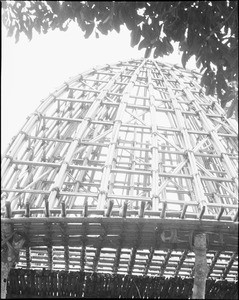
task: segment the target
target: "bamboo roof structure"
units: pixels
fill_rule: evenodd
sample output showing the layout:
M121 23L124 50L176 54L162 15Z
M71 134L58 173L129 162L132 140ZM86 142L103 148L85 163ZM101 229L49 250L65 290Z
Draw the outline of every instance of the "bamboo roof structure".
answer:
M195 256L192 249L195 232L205 232L207 236L207 250L208 278L216 279L237 280L238 261L238 131L234 123L226 115L215 97L206 94L200 85L200 73L150 59L131 60L92 69L72 78L45 99L41 103L9 145L2 158L2 183L1 222L11 232L25 233L26 241L16 268L80 271L116 274L193 277Z

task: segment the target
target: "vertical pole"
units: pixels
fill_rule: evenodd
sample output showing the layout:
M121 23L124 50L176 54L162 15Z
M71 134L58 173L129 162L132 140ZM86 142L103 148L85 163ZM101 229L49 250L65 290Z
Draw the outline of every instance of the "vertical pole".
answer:
M5 244L2 250L1 248L1 299L6 299L7 293L7 280L10 270L15 264L18 261L19 257L19 252L23 245L25 241L25 239L17 234L16 233L13 237L12 243L10 245L10 241L6 241L6 246Z
M10 270L13 263L13 255L14 251L12 251L13 249L10 243L10 238L12 235L12 226L10 225L6 225L1 223L1 239L2 237L1 246L1 299L6 299L7 291L7 281ZM7 219L11 219L11 205L10 201L5 200L5 216Z
M192 299L205 299L205 297L206 281L208 272L206 254L206 235L205 233L201 233L196 235L195 234L194 243L195 263L195 274L194 279L193 294Z
M8 263L6 262L1 261L1 299L6 299L7 289L7 280L10 269L10 267Z

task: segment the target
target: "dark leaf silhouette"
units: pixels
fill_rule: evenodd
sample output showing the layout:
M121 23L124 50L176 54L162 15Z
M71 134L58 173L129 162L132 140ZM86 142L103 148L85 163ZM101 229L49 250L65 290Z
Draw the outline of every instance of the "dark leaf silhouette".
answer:
M185 69L186 65L186 64L189 59L189 56L188 51L184 51L181 59L182 64Z
M86 38L88 38L90 36L94 29L95 25L93 24L90 24L86 25L86 32L84 36Z
M2 8L3 23L7 29L9 37L14 37L17 43L22 32L31 40L36 32L45 34L50 30L58 29L65 32L68 28L69 22L76 21L84 34L85 38L90 37L94 31L96 36L106 35L113 30L120 32L121 25L125 25L131 31L131 47L138 45L138 50L145 49L145 55L149 56L154 48L153 57L168 55L174 51L171 42L179 42L179 48L182 52L182 64L185 68L189 59L195 55L197 68L201 68L201 72L203 72L202 85L210 95L216 94L223 107L228 107L227 102L232 104L229 115L233 115L237 106L232 100L230 82L237 81L238 73L238 1L179 1L131 2L125 1L119 2L67 1L24 1L2 1ZM211 75L212 68L214 68L213 76Z
M147 47L149 44L147 39L146 38L142 40L139 45L138 48L140 50Z
M152 49L152 47L147 47L145 52L145 56L143 57L148 58L150 56Z
M137 26L134 30L131 31L131 47L133 47L139 43L141 36L141 31L140 27Z

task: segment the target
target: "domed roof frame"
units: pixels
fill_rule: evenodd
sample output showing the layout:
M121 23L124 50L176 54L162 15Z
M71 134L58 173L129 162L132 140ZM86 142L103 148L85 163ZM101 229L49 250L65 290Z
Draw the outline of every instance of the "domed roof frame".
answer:
M214 98L204 93L199 84L200 74L154 60L147 59L124 62L93 69L71 79L44 100L36 111L29 118L18 134L12 141L2 159L2 224L5 231L5 241L16 232L23 235L25 240L25 249L20 252L18 267L74 270L151 275L157 274L172 276L193 276L192 253L196 234L206 234L207 259L210 263L208 277L229 279L236 277L238 208L237 159L237 129ZM125 270L124 256L129 258ZM104 264L106 255L109 262ZM76 256L79 263L73 262Z

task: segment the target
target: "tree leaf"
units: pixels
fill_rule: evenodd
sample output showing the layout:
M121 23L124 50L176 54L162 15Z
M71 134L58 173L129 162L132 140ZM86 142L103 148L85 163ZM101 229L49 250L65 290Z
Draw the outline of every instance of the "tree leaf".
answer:
M51 24L51 29L54 30L58 27L59 27L59 23L58 18L54 18ZM78 19L77 17L77 21L79 25ZM36 29L36 26L35 27Z
M58 14L58 13L60 9L60 5L59 1L47 1L47 3L51 8L54 14Z
M184 69L186 65L186 64L189 59L189 56L187 51L184 51L182 56L181 60L183 67Z
M211 87L207 86L205 91L205 95L208 96L210 93L210 88Z
M174 51L173 47L170 42L169 42L167 37L164 37L163 39L163 43L165 46L166 54L171 53L173 53L173 49Z
M30 27L29 27L27 32L26 30L26 34L30 42L32 39L32 28Z
M111 14L110 13L102 23L104 24L108 22L111 18Z
M46 34L48 31L49 27L49 23L45 22L43 22L42 25L43 29L43 33Z
M227 111L227 118L229 118L233 115L234 111L237 111L238 105L238 100L236 97L232 102L230 106Z
M139 43L141 36L141 30L139 26L136 27L136 28L131 31L131 47L133 47Z
M133 13L132 9L131 11L126 8L126 6L122 6L119 12L119 16L123 24L124 22L129 30L130 30L134 29L137 25L134 18L132 16L132 11Z
M113 18L112 23L113 28L115 29L118 34L120 32L120 28L121 22L118 16L116 14Z
M146 39L150 40L152 39L151 28L152 30L151 26L145 23L142 25L142 34Z
M7 34L7 37L12 37L12 36L14 32L15 27L11 25L12 26L9 26Z
M149 46L149 41L147 39L143 39L140 43L138 47L138 50L142 50L140 49L145 48Z
M157 58L158 56L163 57L162 50L161 51L162 46L161 46L162 42L160 41L159 41L161 44L157 43L156 47L154 51L154 56L153 54L154 58Z
M129 30L133 30L137 25L134 18L129 17L126 23L126 25Z
M150 46L146 48L144 57L147 58L150 56L152 50L152 46Z
M7 7L6 1L2 1L1 4L2 5L2 9L6 9Z
M216 76L217 82L219 87L225 91L229 88L228 87L226 83L225 77L224 77L222 68L218 68Z
M34 24L33 25L36 31L40 34L41 32L41 24L38 18L37 17L34 21Z
M179 43L179 50L182 51L187 51L189 49L186 39L182 41Z
M159 56L163 57L163 56L165 52L165 46L160 40L158 41L154 44L155 48L154 53L154 58L157 58Z
M94 23L92 24L87 24L86 27L86 32L84 36L85 38L89 38L89 37L92 33L94 29L95 25Z
M201 65L201 57L200 55L197 59L196 63L196 67L199 69Z
M124 12L124 8L122 6L119 10L119 18L121 21L123 25L126 21L125 20Z
M97 28L102 34L107 35L109 26L107 24L103 24L101 21L100 25L99 23Z
M17 29L16 28L15 39L15 43L18 43L20 35L20 31Z
M235 110L235 119L238 123L238 98L236 103Z

